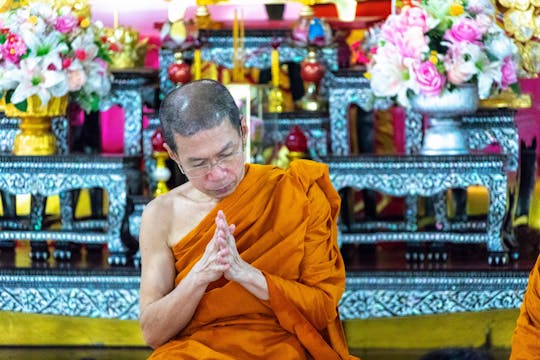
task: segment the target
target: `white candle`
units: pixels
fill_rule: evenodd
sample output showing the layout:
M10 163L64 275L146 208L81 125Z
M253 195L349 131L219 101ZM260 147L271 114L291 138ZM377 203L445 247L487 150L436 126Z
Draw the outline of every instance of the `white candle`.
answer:
M115 8L113 11L113 27L116 28L118 27L118 10Z

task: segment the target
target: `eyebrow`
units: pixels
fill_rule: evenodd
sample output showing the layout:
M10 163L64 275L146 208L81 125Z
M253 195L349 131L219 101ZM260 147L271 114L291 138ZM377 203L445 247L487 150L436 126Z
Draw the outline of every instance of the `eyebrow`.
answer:
M234 145L232 141L230 141L215 155L218 155L230 149ZM187 161L191 162L204 161L208 160L208 158L202 158L192 157L188 157Z

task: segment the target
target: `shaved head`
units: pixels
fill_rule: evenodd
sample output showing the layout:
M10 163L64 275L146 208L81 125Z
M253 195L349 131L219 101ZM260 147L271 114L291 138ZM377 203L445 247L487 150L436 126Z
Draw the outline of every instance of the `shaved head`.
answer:
M238 129L239 134L241 125L239 110L232 96L226 87L219 82L205 79L188 83L171 91L162 102L159 114L161 124L165 141L174 152L177 152L174 136L176 134L186 137L192 136L202 130L210 129L219 125L225 120L230 121L234 128Z

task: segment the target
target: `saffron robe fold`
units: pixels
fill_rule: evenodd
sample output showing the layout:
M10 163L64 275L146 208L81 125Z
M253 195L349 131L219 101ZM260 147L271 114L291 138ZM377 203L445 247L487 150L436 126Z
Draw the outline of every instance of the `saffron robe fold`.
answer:
M247 164L245 176L233 194L224 199L187 235L173 247L177 276L175 281L177 286L202 255L215 230L215 219L218 210L223 210L229 224L237 225L234 234L239 254L244 260L263 272L268 284L269 300L263 302L238 284L222 278L208 286L189 324L174 338L154 351L150 359L288 359L354 359L349 353L336 306L346 286L344 265L337 243L337 219L341 200L330 182L326 165L306 160L295 160L287 171L272 166Z
M530 273L527 288L512 339L512 343L511 360L521 360L540 359L540 255L535 265Z

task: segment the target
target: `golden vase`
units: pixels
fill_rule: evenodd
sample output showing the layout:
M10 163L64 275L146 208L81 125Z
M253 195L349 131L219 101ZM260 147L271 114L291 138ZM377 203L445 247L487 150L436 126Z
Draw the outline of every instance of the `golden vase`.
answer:
M46 106L41 106L41 101L38 96L34 95L27 99L27 107L26 111L22 111L16 108L14 104L10 103L6 103L5 108L5 115L9 117L20 118L19 132L14 139L13 152L14 155L53 155L57 152L56 138L52 131L52 118L65 115L67 110L68 100L68 95L51 98Z

